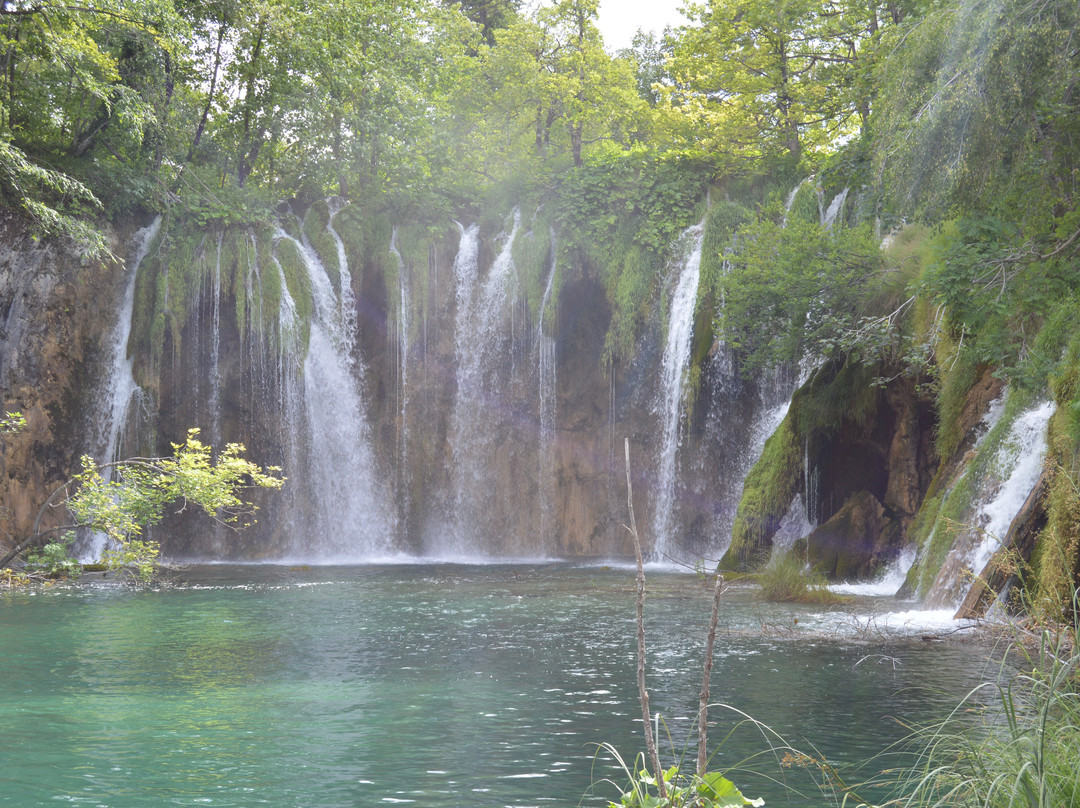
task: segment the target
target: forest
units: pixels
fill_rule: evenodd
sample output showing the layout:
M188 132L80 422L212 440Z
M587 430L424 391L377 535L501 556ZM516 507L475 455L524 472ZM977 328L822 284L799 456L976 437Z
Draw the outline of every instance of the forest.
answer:
M676 236L702 217L702 198L710 199L686 395L689 410L707 358L722 344L744 379L813 361L848 380L848 404L838 403L836 391L810 395L778 431L744 494L727 563L750 563L768 542L759 525L790 500L794 447L858 411L872 393L905 378L933 410L935 451L942 464L961 446L959 415L974 381L989 372L1018 396L1055 398L1048 463L1048 517L1036 589L1064 606L1078 569L1080 398L1078 279L1080 242L1077 7L1068 0L931 2L717 1L686 6L688 24L660 35L638 33L631 48L612 54L599 37L595 0L566 0L530 7L508 0L459 3L291 0L236 2L4 0L0 13L5 38L0 98L0 194L41 236L68 240L90 258L107 255L105 224L165 216L162 244L184 268L138 286L134 338L157 366L169 339L176 352L193 301L192 234L271 231L285 204L300 215L332 196L365 228L351 254L368 249L388 220L412 222L414 243L441 238L455 219L495 223L513 204L529 208L557 235L558 261L599 282L611 312L602 347L605 368L631 365ZM266 289L265 317L288 282L301 310L309 310L284 256L279 287ZM544 323L540 275L525 280L530 315ZM844 188L840 227L826 220L824 205Z
M683 24L611 49L598 30L598 0L0 0L0 569L0 633L5 681L25 682L24 698L0 705L0 728L28 740L14 793L37 805L78 794L142 805L122 754L149 793L217 796L285 805L416 801L431 806L554 800L614 806L759 804L736 790L794 804L1065 805L1077 801L1077 615L1080 580L1080 5L1074 0L686 0ZM657 740L652 740L644 676L644 572L638 572L639 682L630 680L627 510L649 569ZM38 587L41 569L77 577L96 555L134 586ZM717 688L735 706L707 751L705 711L718 621ZM958 640L988 613L1017 633L1008 652ZM701 708L681 695L698 686L699 618L713 607ZM596 766L613 768L619 803L598 796ZM618 757L644 728L651 759ZM699 731L698 774L677 770ZM176 562L194 584L159 576L159 561ZM894 768L873 745L906 742ZM875 613L883 596L912 630ZM810 754L789 745L780 732L810 736ZM51 734L58 709L75 730ZM938 609L947 628L919 628Z

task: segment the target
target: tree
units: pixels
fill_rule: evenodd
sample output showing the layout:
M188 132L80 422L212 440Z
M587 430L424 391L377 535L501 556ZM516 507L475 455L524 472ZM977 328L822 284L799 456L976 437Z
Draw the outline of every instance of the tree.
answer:
M514 20L521 5L520 0L462 0L459 4L463 13L471 20L479 25L484 41L489 45L493 45L495 41L495 34L497 30L508 27ZM444 0L444 6L459 5Z
M198 429L191 429L183 444L173 444L173 456L137 458L102 464L85 455L82 459L82 471L52 493L40 510L30 535L0 560L0 569L7 567L18 555L55 533L82 528L104 533L113 544L104 560L112 567L135 564L144 578L151 573L158 553L158 543L141 539L145 528L161 522L168 505L178 502L181 510L194 503L210 518L238 529L248 526L254 521L254 507L241 498L243 491L253 488L279 489L285 481L277 467L262 468L242 456L244 449L240 444L228 444L215 461L210 447L198 440ZM73 518L69 524L38 532L41 521L48 509L65 507Z
M749 159L782 156L797 165L805 152L822 149L854 131L856 110L869 115L868 101L857 96L852 65L858 60L862 42L878 28L877 13L873 6L839 0L822 6L805 0L782 0L766 3L755 0L714 0L691 6L689 16L699 24L682 29L669 69L675 82L666 92L668 104L699 119L711 142Z
M742 372L749 378L765 368L797 364L809 351L823 357L867 312L862 309L876 290L882 258L870 227L828 229L815 222L793 219L785 224L767 212L758 222L738 228L735 248L726 257L731 269L720 279L722 306L717 315L716 332L739 357Z
M492 157L501 162L499 170L516 172L522 161L538 162L547 170L583 165L588 147L602 141L623 139L636 125L636 117L644 104L635 91L632 66L628 60L612 58L604 49L596 23L598 0L563 0L545 6L496 35L496 46L481 48L473 107L478 125L486 130L479 145L489 166L484 171L492 177Z
M55 0L6 0L0 4L0 199L27 214L42 233L72 237L97 254L106 250L102 236L85 222L85 216L102 210L94 180L116 170L152 170L164 158L160 134L171 96L173 61L169 51L175 50L180 23L170 3L162 0L102 0L91 5L71 4Z

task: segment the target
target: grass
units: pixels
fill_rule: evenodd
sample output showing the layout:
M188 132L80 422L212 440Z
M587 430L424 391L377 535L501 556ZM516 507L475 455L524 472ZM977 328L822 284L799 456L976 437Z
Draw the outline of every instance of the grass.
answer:
M1013 653L1021 655L1021 673L1000 682L988 682L973 690L945 721L916 732L909 743L917 761L895 777L895 796L884 804L901 808L1062 808L1080 805L1080 632L1077 628L1077 603L1074 591L1072 628L1068 631L1043 630L1034 649L1019 640L1012 645Z
M828 605L842 603L846 599L829 590L823 577L806 573L800 559L789 553L777 553L757 578L763 597L773 601L806 603Z

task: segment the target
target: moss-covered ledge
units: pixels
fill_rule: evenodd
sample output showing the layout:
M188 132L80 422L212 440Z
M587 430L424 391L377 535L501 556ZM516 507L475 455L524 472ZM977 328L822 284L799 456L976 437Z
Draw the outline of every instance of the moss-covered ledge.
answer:
M773 434L767 439L761 456L747 476L733 526L731 544L718 565L723 569L742 571L758 568L768 560L772 539L799 489L802 475L800 443L794 429L794 413L790 411Z

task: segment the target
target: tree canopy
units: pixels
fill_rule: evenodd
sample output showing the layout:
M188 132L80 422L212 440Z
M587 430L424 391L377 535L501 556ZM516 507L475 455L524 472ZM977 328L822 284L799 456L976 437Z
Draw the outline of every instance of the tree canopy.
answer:
M562 249L599 268L615 310L608 351L625 355L641 322L638 307L677 232L702 215L697 206L707 187L755 210L738 248L710 247L707 298L728 303L714 326L750 367L795 352L777 347L814 311L834 326L870 309L876 272L854 271L848 258L897 223L921 218L938 226L942 267L923 278L925 292L948 305L950 328L999 335L979 355L1003 360L1026 349L1007 333L1045 318L1058 289L1073 288L1080 221L1076 183L1080 134L1076 4L1065 0L827 0L707 0L687 5L688 24L660 36L639 34L631 48L616 54L605 48L597 26L598 0L467 0L257 0L105 0L87 5L56 0L4 0L0 5L0 198L29 215L43 232L71 237L100 252L99 217L169 208L205 226L266 221L282 199L306 204L334 193L374 211L445 223L496 198L548 205L547 219L560 224ZM820 194L850 188L849 219L864 226L857 251L846 234L777 213L791 185L811 174ZM832 340L837 329L810 329L797 342ZM722 253L735 274L721 281ZM784 290L774 307L760 296ZM857 288L856 303L838 293Z

